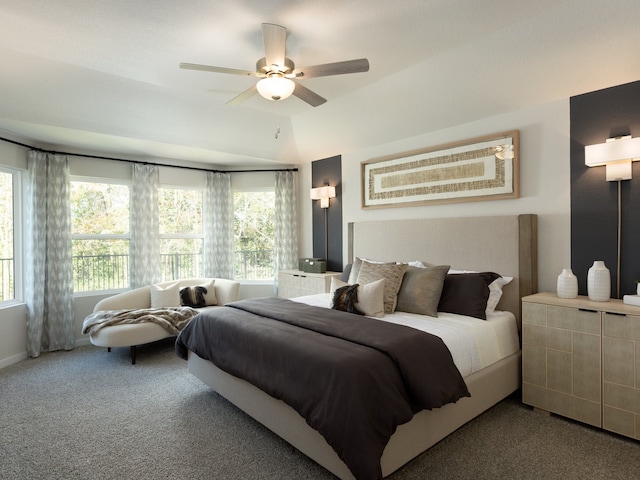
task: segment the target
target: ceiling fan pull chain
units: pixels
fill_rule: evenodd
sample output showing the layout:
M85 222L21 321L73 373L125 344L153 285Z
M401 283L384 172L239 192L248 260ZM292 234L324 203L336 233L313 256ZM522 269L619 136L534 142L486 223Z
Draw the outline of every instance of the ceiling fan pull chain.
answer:
M275 122L276 124L275 137L276 141L278 138L280 133L280 129L278 119L278 106L279 102L277 101L276 100L274 107Z

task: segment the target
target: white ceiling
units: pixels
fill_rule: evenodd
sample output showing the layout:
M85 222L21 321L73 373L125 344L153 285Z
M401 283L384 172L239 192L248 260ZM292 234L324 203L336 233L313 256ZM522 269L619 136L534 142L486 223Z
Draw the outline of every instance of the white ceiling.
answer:
M295 0L0 0L0 136L22 139L43 148L133 158L155 157L211 164L227 169L290 166L391 141L640 79L640 27L640 1L636 0L324 0L302 2ZM303 84L329 100L315 109L295 97L275 103L256 96L236 107L224 103L256 82L255 78L178 69L179 62L200 63L252 71L264 53L261 32L261 22L281 24L288 29L287 54L298 67L368 57L371 67L367 73L307 79Z

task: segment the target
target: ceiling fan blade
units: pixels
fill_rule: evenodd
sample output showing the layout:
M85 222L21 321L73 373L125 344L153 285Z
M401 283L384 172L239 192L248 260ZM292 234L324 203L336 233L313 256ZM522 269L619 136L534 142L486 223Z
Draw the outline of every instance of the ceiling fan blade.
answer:
M287 33L286 28L275 24L263 23L262 25L265 54L266 66L277 65L281 67L285 67L286 33Z
M299 83L295 81L295 88L293 94L294 95L309 104L314 107L321 105L327 101L327 100Z
M254 84L253 86L238 95L225 103L228 105L237 105L242 103L257 93L258 93L257 88Z
M366 72L369 70L369 61L365 58L353 60L331 63L299 68L295 69L290 76L296 78L311 78L325 76Z
M265 76L257 72L235 69L205 65L188 63L180 63L180 68L185 69L192 70L205 71L219 73L239 75L254 76Z

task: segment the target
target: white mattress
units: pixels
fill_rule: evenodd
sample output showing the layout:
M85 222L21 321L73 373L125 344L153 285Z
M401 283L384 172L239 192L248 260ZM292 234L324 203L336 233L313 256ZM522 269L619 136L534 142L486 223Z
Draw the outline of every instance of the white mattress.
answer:
M512 313L496 311L488 316L486 320L449 313L439 312L437 318L428 316L399 312L388 314L378 320L400 324L430 333L441 338L451 352L454 361L463 378L492 364L520 350L516 319ZM331 294L327 293L293 298L291 300L322 307L330 308L331 300Z

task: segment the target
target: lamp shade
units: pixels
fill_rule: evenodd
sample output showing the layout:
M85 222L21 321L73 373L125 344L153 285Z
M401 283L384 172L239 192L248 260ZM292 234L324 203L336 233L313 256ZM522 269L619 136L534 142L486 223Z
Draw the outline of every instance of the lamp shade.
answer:
M633 138L629 137L626 137L615 140L605 142L607 143L585 146L585 164L589 166L594 166L605 165L609 162L624 160L636 160L640 159L640 137Z
M310 192L310 198L313 200L319 200L323 198L335 198L335 187L329 186L324 186L322 187L312 188Z
M606 143L591 145L585 147L585 164L590 167L606 165L607 170L606 174L608 181L623 180L631 179L632 175L631 162L640 160L640 137L632 138L630 135L616 139L608 139Z
M261 96L267 99L275 101L285 99L291 96L295 89L295 83L291 80L280 75L271 75L271 76L264 78L257 83L256 87Z
M329 199L336 197L335 191L335 187L326 185L322 187L312 188L310 191L310 198L313 200L321 200L321 208L329 208Z

